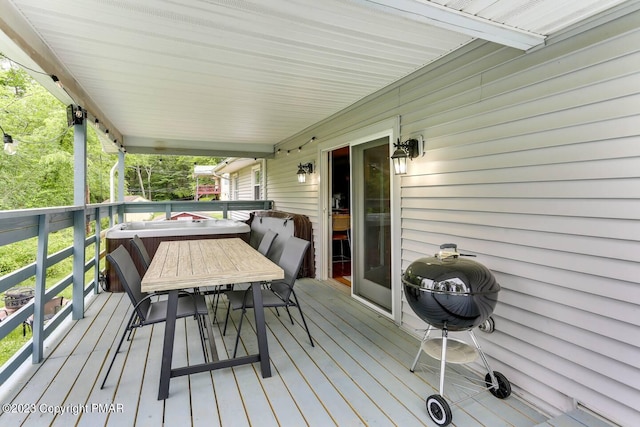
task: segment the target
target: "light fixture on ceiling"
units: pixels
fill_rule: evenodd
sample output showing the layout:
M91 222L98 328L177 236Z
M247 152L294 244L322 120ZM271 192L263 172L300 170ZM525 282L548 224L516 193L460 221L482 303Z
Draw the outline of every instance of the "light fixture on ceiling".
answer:
M67 106L67 118L68 126L79 125L83 124L83 122L87 115L85 110L83 110L81 106L75 106L71 104Z
M422 135L419 135L417 139L413 138L402 142L398 138L398 142L394 144L395 150L391 157L394 167L394 171L396 175L407 174L407 159L412 159L423 154L424 142Z
M60 89L64 89L64 87L62 83L56 75L52 74L50 76L52 80Z
M6 133L2 127L0 127L0 129L2 132L3 136L4 150L8 155L12 155L16 154L16 147L13 141L12 136Z
M306 175L309 174L313 173L313 164L311 162L304 164L300 163L298 166L297 177L299 183L305 183L306 181Z

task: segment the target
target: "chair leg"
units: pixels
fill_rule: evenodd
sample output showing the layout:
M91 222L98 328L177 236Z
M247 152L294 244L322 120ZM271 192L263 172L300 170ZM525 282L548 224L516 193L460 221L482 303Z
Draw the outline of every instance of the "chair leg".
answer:
M290 320L293 326L295 324L293 320L292 316L290 312L288 304L287 306L286 304L285 308L289 316Z
M214 298L214 313L212 322L215 323L217 319L217 309L219 301L220 296L220 292L216 292Z
M231 305L230 302L229 302L225 319L225 323L223 331L223 336L227 335L226 334L227 326L231 309Z
M243 320L245 316L247 310L243 308L238 328L237 335L234 348L233 357L234 358L236 357L241 331Z
M105 375L102 383L100 389L103 389L107 379L113 366L115 359L121 347L128 332L130 333L133 330L132 325L133 321L136 316L135 310L131 316L123 333L116 349L111 360L109 367Z
M218 287L216 291L215 290L214 305L214 312L213 321L211 322L215 323L217 319L217 309L219 302L221 293L222 295L223 291ZM230 284L232 285L227 285L227 290L233 290L234 288L234 284Z
M295 300L295 304L296 304L299 310L301 318L303 322L303 324L306 330L312 347L315 347L307 324L302 311L301 306L298 300L294 290L292 290L292 296L293 296Z
M138 314L134 312L134 316L130 321L129 323L132 324L135 322L138 322L139 324L139 317L136 315ZM133 331L134 333L133 328L130 328L129 331L128 338L127 336L127 341L129 341L132 339Z
M204 316L198 315L196 320L198 324L199 333L203 352L203 356L206 363L207 359L207 354L205 342L206 338L205 337L204 327L205 328L204 322L205 322Z

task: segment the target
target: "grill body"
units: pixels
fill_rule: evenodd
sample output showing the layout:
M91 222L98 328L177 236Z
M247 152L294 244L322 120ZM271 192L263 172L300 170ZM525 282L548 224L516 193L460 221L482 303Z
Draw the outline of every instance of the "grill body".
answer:
M453 256L445 258L434 256L417 259L406 270L402 278L406 298L413 311L424 321L437 328L453 331L469 330L481 324L492 314L497 302L500 287L490 270L481 264L468 258Z

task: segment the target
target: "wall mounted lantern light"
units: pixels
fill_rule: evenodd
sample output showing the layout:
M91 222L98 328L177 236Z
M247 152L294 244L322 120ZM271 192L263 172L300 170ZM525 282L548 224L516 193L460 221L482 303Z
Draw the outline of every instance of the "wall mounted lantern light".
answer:
M407 159L412 159L424 154L424 141L421 134L417 139L413 138L402 142L398 138L398 142L394 144L395 150L391 158L393 162L395 175L407 174Z
M300 163L298 166L297 177L299 183L305 183L306 181L306 175L312 173L313 173L313 164L311 162L304 164Z

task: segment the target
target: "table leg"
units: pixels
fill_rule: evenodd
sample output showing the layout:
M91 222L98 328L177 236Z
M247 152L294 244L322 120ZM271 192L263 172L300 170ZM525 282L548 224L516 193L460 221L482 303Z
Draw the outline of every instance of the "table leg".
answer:
M171 375L171 370L175 332L176 317L178 300L178 290L174 290L169 292L167 304L167 310L165 328L163 349L160 380L158 396L158 400L163 400L169 397L169 387Z
M271 377L270 361L266 331L264 311L261 288L260 283L252 283L252 287L254 307L254 311L258 345L261 370L263 378Z

